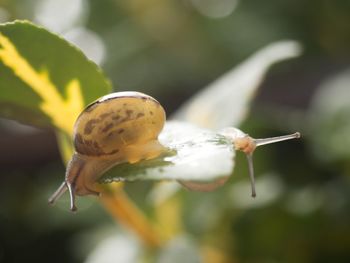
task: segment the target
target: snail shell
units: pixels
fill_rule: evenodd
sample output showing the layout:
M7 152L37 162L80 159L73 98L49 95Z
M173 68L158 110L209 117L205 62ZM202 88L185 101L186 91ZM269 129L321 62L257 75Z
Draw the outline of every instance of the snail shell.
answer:
M158 101L148 95L138 92L118 92L104 96L86 107L84 111L78 117L74 127L74 137L73 137L75 152L67 167L65 180L59 188L48 201L53 204L68 188L70 193L71 201L71 210L76 210L75 203L75 195L100 194L96 181L105 171L118 164L126 162L133 163L141 160L154 158L162 153L164 148L159 142L157 138L163 128L166 118L165 111Z

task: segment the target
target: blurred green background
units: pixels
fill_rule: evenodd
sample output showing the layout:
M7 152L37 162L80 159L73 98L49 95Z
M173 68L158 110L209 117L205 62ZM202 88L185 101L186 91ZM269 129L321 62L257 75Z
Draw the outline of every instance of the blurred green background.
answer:
M297 40L304 46L302 57L274 65L270 70L260 88L248 118L240 128L252 136L261 138L297 131L303 134L302 140L279 144L260 149L255 154L258 200L250 200L245 157L239 154L233 176L226 185L211 193L195 193L181 190L183 221L187 234L175 240L166 248L155 255L143 248L139 241L126 230L116 225L94 198L79 199L80 212L74 215L67 210L68 199L53 208L48 206L46 200L63 179L64 171L53 132L49 130L39 130L0 118L0 262L139 262L140 255L149 262L179 262L175 256L184 255L183 262L350 262L350 32L350 0L271 0L263 1L241 0L86 0L0 0L0 22L22 19L27 19L44 26L61 35L81 48L87 56L103 68L116 90L138 90L154 96L161 102L169 115L193 94L244 60L255 51L272 42L285 39ZM130 183L126 189L138 205L147 211L146 197L152 183ZM96 256L101 251L107 257L104 261Z

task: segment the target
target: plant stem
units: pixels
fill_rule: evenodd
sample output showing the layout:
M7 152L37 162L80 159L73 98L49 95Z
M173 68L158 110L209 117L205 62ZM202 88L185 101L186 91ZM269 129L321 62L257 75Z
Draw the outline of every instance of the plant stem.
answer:
M107 211L117 222L122 224L133 230L148 246L153 247L157 247L161 246L162 242L161 238L157 233L149 220L145 217L144 213L137 208L135 204L131 201L123 190L121 186L123 184L119 183L117 185L115 184L110 187L104 189L104 190L101 194L100 199L102 203Z

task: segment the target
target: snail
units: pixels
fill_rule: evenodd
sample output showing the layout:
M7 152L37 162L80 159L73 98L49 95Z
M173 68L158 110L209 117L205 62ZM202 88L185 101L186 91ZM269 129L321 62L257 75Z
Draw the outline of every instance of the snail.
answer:
M75 195L99 195L100 190L96 182L102 174L114 166L125 162L132 163L157 157L167 150L158 140L158 136L162 130L166 119L165 111L158 101L148 95L138 92L118 92L104 96L87 106L77 119L74 126L73 142L75 151L67 166L65 180L49 199L49 203L54 204L68 189L70 196L70 209L76 212ZM253 197L256 196L252 156L254 151L258 146L300 137L300 132L284 136L262 139L254 139L236 128L224 128L218 133L229 139L237 150L243 151L247 155ZM182 185L191 190L200 191L211 191L224 184L228 177L224 177L212 182L179 181Z
M73 211L77 210L75 203L75 195L89 195L87 194L99 195L99 190L96 181L105 171L118 164L126 162L133 163L143 160L155 158L161 154L165 148L159 142L157 138L163 128L166 117L165 111L158 101L148 95L138 92L118 92L104 96L87 106L77 119L74 126L74 132L73 139L75 151L67 166L64 182L49 199L49 203L53 204L61 197L64 192L68 190L70 195L70 209Z
M300 133L298 132L292 134L281 136L269 138L259 139L255 139L246 134L237 128L231 127L227 127L218 132L224 136L231 141L234 146L235 150L240 151L246 154L247 159L248 163L249 174L251 183L251 193L252 197L256 197L255 182L254 170L253 163L253 154L256 148L259 146L278 142L293 139L300 138ZM207 192L208 191L212 191L218 187L226 183L229 177L224 177L212 182L183 181L179 181L183 186L190 190Z

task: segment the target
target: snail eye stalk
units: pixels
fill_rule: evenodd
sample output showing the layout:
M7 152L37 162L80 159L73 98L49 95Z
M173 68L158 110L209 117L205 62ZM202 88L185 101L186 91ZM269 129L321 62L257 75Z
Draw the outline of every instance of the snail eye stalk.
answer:
M301 136L302 135L298 132L292 134L281 136L273 137L271 138L255 139L254 140L257 147L260 146L264 145L278 142L293 139L300 138Z
M77 211L77 208L75 204L75 195L74 188L70 183L66 183L69 193L70 197L70 210L73 212Z

